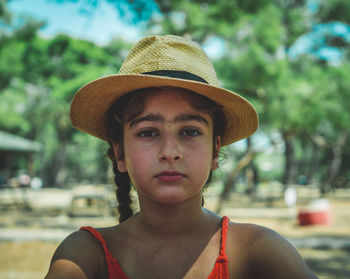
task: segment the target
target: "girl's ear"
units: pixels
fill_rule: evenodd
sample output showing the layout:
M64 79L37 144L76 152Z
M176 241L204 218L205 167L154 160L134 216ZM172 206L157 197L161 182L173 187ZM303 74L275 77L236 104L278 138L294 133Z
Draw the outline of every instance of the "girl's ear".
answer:
M117 164L117 165L119 172L124 173L122 172L127 172L127 171L124 159L121 159L121 156L122 152L120 152L120 148L117 144L113 143L113 149Z
M218 157L221 147L221 137L219 136L217 136L216 140L215 138L214 148L214 152L212 161L211 170L216 170L218 167Z

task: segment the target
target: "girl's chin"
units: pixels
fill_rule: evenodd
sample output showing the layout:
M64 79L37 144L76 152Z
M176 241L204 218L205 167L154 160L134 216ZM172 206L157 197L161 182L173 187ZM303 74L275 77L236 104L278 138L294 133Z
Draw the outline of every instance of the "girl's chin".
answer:
M195 193L184 193L178 189L171 189L173 190L168 190L163 192L161 191L155 196L153 195L151 199L158 203L160 203L166 205L175 205L180 204L187 201L187 200L194 199L198 196L200 201L201 201L201 194Z

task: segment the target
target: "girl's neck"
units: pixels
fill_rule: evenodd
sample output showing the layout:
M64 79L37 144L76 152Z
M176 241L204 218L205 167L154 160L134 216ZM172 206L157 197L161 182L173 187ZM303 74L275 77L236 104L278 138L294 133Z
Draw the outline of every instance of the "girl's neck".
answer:
M194 200L191 199L175 205L166 205L152 202L145 200L140 200L140 213L136 217L135 224L138 228L137 232L140 230L153 237L162 238L175 238L196 232L200 227L208 225L205 223L214 217L207 210L202 208L201 203L201 198L194 197Z

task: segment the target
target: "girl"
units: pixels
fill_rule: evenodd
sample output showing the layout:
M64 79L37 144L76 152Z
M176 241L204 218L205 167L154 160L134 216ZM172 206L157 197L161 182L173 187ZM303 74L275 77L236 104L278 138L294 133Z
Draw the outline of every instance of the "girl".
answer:
M46 279L63 278L91 279L96 278L122 279L167 278L315 278L294 248L278 234L266 228L254 225L230 222L227 217L220 217L203 208L202 191L212 172L218 167L217 159L221 147L251 135L257 129L258 119L255 110L245 99L231 91L218 87L216 75L212 65L203 51L197 44L180 37L169 35L145 37L135 45L121 67L119 74L102 78L87 84L78 91L71 105L71 121L76 128L107 141L110 145L109 156L113 163L121 223L117 226L97 229L85 227L67 237L57 249L52 259ZM131 200L129 196L131 185L137 190L140 211L134 215L130 207Z

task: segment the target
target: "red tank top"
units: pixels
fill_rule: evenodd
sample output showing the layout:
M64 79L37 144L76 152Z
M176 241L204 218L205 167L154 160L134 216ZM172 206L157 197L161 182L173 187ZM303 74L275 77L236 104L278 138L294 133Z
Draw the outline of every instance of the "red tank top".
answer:
M214 267L211 273L207 279L229 279L228 266L228 261L225 252L229 217L223 216L221 224L221 232L220 251L219 255L216 260ZM98 231L91 227L81 227L80 230L89 231L101 244L103 248L108 268L109 279L129 279L120 266L117 260L112 255L108 249L107 245L101 234Z

